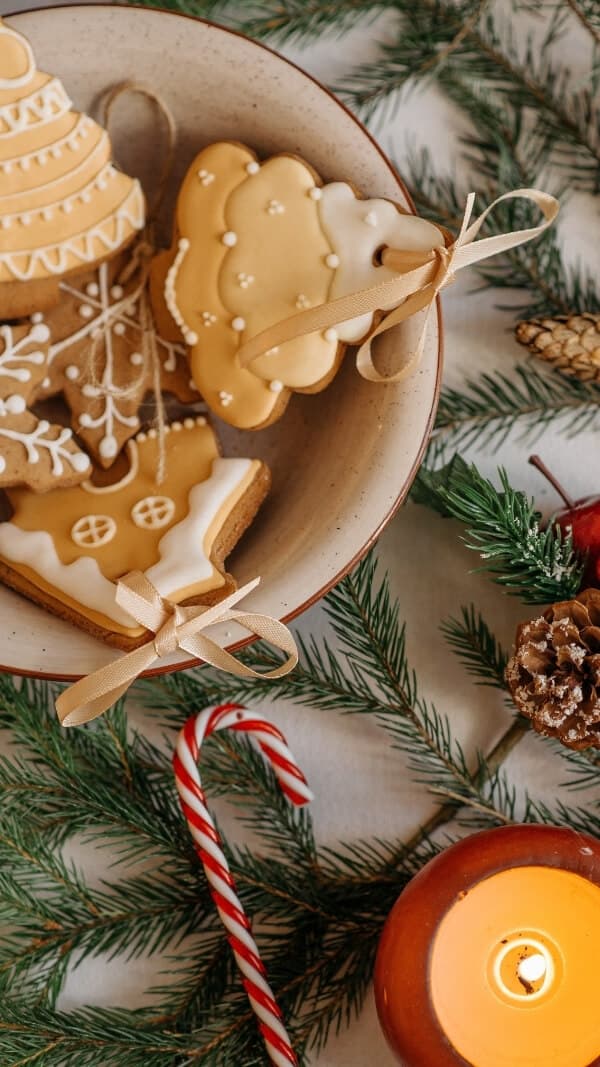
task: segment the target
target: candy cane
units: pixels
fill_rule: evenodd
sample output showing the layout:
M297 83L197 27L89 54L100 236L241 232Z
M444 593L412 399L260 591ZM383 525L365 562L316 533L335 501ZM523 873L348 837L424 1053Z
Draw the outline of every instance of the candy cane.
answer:
M197 764L202 742L215 731L226 729L250 734L272 766L282 791L293 804L300 806L309 802L313 796L280 731L261 716L233 703L208 709L189 718L180 734L173 763L180 802L208 880L212 896L227 933L251 1006L259 1021L259 1027L272 1062L278 1067L287 1067L298 1063L282 1020L282 1015L266 978L266 971L251 933L251 926L236 892L235 885L212 818L208 810Z

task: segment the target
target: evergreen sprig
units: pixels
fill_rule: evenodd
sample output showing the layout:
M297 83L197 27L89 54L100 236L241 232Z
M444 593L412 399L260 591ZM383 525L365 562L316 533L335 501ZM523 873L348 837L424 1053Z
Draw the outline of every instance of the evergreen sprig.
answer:
M445 89L449 84L456 90L478 84L491 100L517 111L525 109L535 114L537 130L552 142L557 161L569 171L570 177L586 188L597 191L600 172L600 128L591 90L572 88L569 71L557 60L553 59L551 47L565 27L564 21L548 20L546 38L540 47L530 36L523 41L514 37L509 19L494 12L485 0L460 0L454 3L423 0L416 11L410 0L397 0L397 8L404 17L400 32L394 43L383 45L380 63L357 70L346 83L346 94L354 106L370 117L382 104L392 104L399 91L425 77L438 79Z
M498 688L503 688L505 684L505 671L508 660L508 654L500 645L480 613L476 611L475 606L462 607L460 619L447 619L441 626L441 630L450 646L470 675L476 679L476 684Z
M512 376L499 370L482 372L477 378L466 377L460 387L445 386L442 390L436 418L436 444L443 442L444 446L464 449L470 447L499 449L511 433L519 442L532 444L549 425L569 438L600 427L600 388L594 383L586 383L551 370L542 370L530 359L515 367Z
M467 547L478 553L482 561L481 569L489 572L495 581L528 603L545 603L574 597L581 586L584 563L573 547L572 536L551 523L544 528L533 500L511 486L506 471L499 469L500 490L457 454L442 468L433 470L422 467L412 489L412 499L437 511L444 516L460 520L467 527L463 539Z
M0 992L0 1062L14 1067L28 1056L52 1067L149 1063L161 1067L197 1062L206 1067L265 1064L265 1056L182 817L164 751L173 746L172 732L157 746L126 727L122 706L93 726L65 734L54 717L51 687L38 682L19 686L4 676L0 681L0 722L17 740L16 750L0 762L0 925ZM514 788L501 764L529 726L517 717L491 752L468 760L445 718L418 691L406 654L405 631L385 577L378 578L374 558L367 558L326 600L331 635L304 648L300 668L284 697L330 714L333 709L372 717L405 759L398 767L425 785L438 806L429 821L411 840L354 842L326 849L316 847L309 815L286 808L270 771L253 749L225 735L210 739L203 752L203 779L208 797L233 797L260 838L262 849L224 843L243 900L255 919L270 978L288 1020L302 1061L359 1010L369 985L379 933L394 899L419 867L439 849L430 835L452 817L468 829L503 824L520 817L596 828L594 810L545 809L540 800ZM170 966L167 982L153 990L152 1005L141 1012L88 1008L64 1015L55 1006L68 967L82 957L140 953L185 954ZM265 681L230 678L211 670L180 673L143 685L144 693L169 730L207 702L235 698L256 701L270 691ZM464 613L462 639L455 625L446 631L451 643L487 681L500 681L505 656L486 624L472 610ZM60 859L63 845L81 833L108 848L111 877L92 889L75 866ZM273 665L278 656L259 645L242 653L247 662ZM128 875L128 864L143 853L145 873Z
M380 728L401 776L410 776L429 792L433 814L410 840L355 841L319 848L308 811L296 812L283 799L270 770L252 747L225 734L211 739L203 751L203 779L209 799L233 801L259 847L223 842L242 897L255 922L261 949L302 1065L359 1011L368 988L381 927L397 895L417 870L449 840L435 834L451 820L469 830L520 820L557 823L599 836L600 759L539 741L566 761L567 787L586 790L586 804L546 803L510 779L505 759L531 727L522 716L507 716L507 730L489 753L467 754L446 716L424 696L408 661L405 630L386 578L379 576L371 556L326 599L329 633L322 639L300 639L301 663L292 677L275 682L227 678L210 669L183 673L139 686L166 732L156 745L128 726L123 704L97 724L65 734L55 721L52 686L0 678L0 727L10 732L13 747L0 761L0 1065L48 1067L162 1067L255 1067L266 1064L265 1054L178 804L168 755L178 728L193 708L233 698L253 702L272 696L319 711L366 716ZM571 186L596 191L600 172L600 127L594 95L600 74L597 58L592 61L589 89L574 85L555 48L574 18L597 46L600 24L594 0L556 0L528 6L546 24L544 47L512 38L507 19L479 0L256 0L240 6L217 0L144 0L151 5L212 17L262 37L303 43L327 33L339 35L384 13L388 39L378 61L347 79L343 90L362 112L380 116L406 86L432 81L472 122L461 149L481 205L510 188L538 183L564 195ZM495 579L526 600L543 601L574 595L583 570L569 540L551 527L543 531L534 504L501 473L499 489L458 458L442 472L423 469L414 498L464 523L466 541ZM486 373L442 394L435 443L498 445L513 426L526 437L550 424L568 434L597 425L598 389L521 362L514 371ZM518 286L525 295L515 310L528 316L600 308L594 277L580 269L566 270L559 238L554 231L479 268L481 282L498 290ZM85 1008L69 1013L56 1009L67 971L85 958L141 955L159 956L166 970L143 1010ZM443 635L476 683L495 688L504 705L506 653L475 606L442 624ZM455 230L460 223L467 187L436 171L427 153L415 148L409 168L417 209ZM81 838L106 850L106 877L93 886L64 850ZM512 202L489 218L485 234L530 225L536 212ZM260 643L241 654L245 661L265 669L280 659Z

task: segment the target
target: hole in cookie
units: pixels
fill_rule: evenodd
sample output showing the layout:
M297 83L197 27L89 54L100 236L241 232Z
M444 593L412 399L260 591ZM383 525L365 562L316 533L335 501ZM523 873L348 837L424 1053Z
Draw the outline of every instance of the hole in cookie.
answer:
M373 254L372 261L374 266L383 266L383 254L388 246L382 245L377 248Z

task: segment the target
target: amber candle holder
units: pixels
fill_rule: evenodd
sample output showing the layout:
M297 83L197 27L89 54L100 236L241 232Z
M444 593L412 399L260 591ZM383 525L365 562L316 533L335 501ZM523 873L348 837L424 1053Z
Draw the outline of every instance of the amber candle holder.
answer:
M519 825L475 834L436 857L412 881L394 907L384 929L376 961L375 988L378 1013L388 1041L404 1067L592 1067L600 1064L600 841L570 830L545 826Z

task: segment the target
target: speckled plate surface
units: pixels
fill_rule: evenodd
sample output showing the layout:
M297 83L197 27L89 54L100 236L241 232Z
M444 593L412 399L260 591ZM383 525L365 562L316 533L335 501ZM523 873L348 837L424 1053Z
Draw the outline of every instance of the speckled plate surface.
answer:
M109 87L131 78L151 84L167 101L178 121L179 153L165 214L166 231L178 184L192 158L202 145L221 139L242 140L263 156L282 150L305 156L326 181L348 179L367 196L385 196L409 207L404 187L388 160L360 123L317 82L275 53L240 36L201 21L161 11L101 4L53 8L6 18L33 43L39 67L60 76L78 109L94 114L99 96ZM264 432L243 434L224 426L220 435L226 454L260 456L273 470L273 493L228 564L240 583L260 574L263 582L243 606L289 620L324 594L368 548L408 491L428 436L437 400L441 367L439 318L429 328L424 356L417 372L405 384L378 386L358 378L350 353L333 385L319 396L294 396L283 419ZM0 586L0 669L63 678L85 674L115 657L114 651ZM150 185L159 167L155 119L145 102L129 98L119 104L113 135L116 159ZM422 325L417 318L390 332L385 339L397 359L408 348ZM228 625L212 632L218 641L230 647L245 634ZM159 665L162 671L190 664L175 656Z

